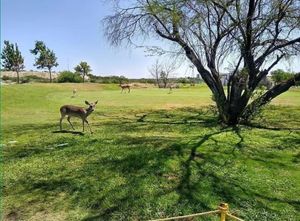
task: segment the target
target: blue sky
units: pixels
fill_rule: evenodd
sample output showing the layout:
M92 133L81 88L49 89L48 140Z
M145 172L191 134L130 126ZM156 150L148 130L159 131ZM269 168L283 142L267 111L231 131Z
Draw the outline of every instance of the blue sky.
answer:
M99 75L124 75L128 77L151 77L147 70L154 62L156 58L152 57L146 57L143 49L129 48L114 48L110 46L103 35L103 27L100 20L106 15L111 14L111 5L107 4L110 1L96 0L14 0L1 0L1 46L4 40L8 40L11 42L17 42L22 53L25 58L25 66L27 70L36 69L33 65L34 61L34 56L28 51L33 48L36 40L41 40L45 42L47 46L55 52L58 59L59 66L55 69L56 71L72 69L81 61L87 61L93 70L93 73ZM293 62L279 65L278 67L295 71L300 71L299 58ZM190 72L185 68L180 68L181 75L186 75Z
M130 77L149 77L148 68L156 58L145 57L143 49L127 48L115 48L110 46L103 35L103 27L101 23L101 19L110 12L110 6L102 0L90 0L86 1L80 0L2 0L1 17L1 44L3 44L3 40L8 40L11 42L17 42L22 54L25 58L25 67L27 70L36 69L33 65L34 61L34 56L28 51L34 47L35 40L43 40L47 46L55 52L58 59L59 66L55 69L56 71L63 70L72 69L82 60L88 62L93 70L93 73L103 75L121 74Z

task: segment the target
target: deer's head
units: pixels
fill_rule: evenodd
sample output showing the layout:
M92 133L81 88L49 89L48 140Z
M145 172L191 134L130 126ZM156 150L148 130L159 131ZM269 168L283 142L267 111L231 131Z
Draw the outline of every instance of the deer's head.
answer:
M86 110L86 111L91 113L92 112L94 111L96 106L98 102L98 100L94 103L90 103L87 101L85 101L85 104L89 106L88 107Z

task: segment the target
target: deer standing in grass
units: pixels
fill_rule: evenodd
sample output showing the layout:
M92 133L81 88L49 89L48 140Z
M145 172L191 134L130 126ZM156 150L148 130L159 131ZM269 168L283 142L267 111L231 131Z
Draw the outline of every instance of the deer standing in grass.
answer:
M65 105L60 108L61 117L60 120L60 130L62 130L62 121L66 115L67 117L68 115L67 119L73 130L75 130L70 120L71 117L76 117L82 119L83 131L84 133L84 124L87 123L91 133L93 133L89 124L87 120L87 118L95 109L95 107L98 102L97 100L95 103L90 103L87 101L85 101L85 104L88 105L88 108L81 107L70 105Z
M128 89L128 93L130 93L130 85L128 84L121 84L118 86L120 86L122 90L121 91L122 94L124 89Z
M75 97L77 93L77 89L75 87L73 90L73 95L70 97L74 98Z

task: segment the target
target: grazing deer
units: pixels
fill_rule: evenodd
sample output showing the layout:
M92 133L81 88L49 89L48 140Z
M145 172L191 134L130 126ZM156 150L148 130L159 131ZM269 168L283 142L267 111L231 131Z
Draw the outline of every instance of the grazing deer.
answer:
M124 89L128 89L128 93L130 93L130 87L132 87L128 84L122 84L118 85L120 86L122 90L121 91L122 94Z
M87 101L84 103L88 105L88 108L86 108L70 105L65 105L60 108L61 117L60 120L60 130L62 130L62 121L66 115L68 116L67 119L73 130L75 130L70 120L71 117L76 117L82 119L83 129L83 133L84 131L84 124L87 123L91 133L93 133L89 124L87 120L87 118L95 109L95 107L98 102L97 100L94 104Z
M179 88L179 85L178 84L174 84L172 83L166 86L170 87L169 88L169 94L173 92L171 91L175 88Z

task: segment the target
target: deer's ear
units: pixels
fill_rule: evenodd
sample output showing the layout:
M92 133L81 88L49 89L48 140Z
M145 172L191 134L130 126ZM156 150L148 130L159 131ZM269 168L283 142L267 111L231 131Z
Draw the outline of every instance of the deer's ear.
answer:
M91 104L87 101L85 101L85 104L89 105Z
M98 99L95 103L95 106L98 102Z

